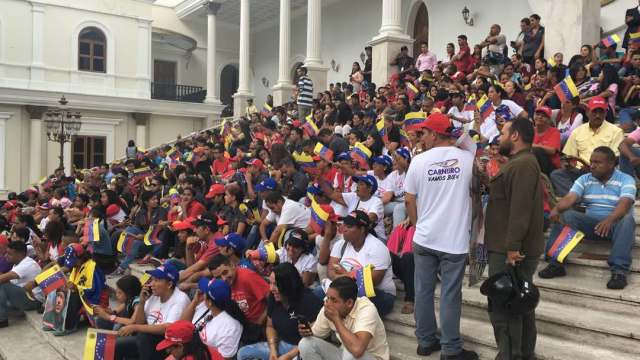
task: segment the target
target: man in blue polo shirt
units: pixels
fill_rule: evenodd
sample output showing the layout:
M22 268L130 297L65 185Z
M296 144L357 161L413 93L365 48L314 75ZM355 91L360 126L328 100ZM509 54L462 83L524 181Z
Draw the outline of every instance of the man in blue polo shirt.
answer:
M561 216L564 223L574 229L584 232L587 238L602 238L611 239L613 244L608 260L612 274L606 288L613 289L622 289L627 285L626 276L630 269L631 261L631 252L635 238L635 223L632 208L635 201L636 189L635 180L630 176L620 171L615 168L615 154L609 147L601 146L593 150L590 161L590 173L583 175L575 181L569 193L559 201L557 205L551 210L550 218L554 223L546 246L547 252L560 233L564 225L558 222ZM550 264L538 274L542 278L552 278L567 275L564 266L552 259ZM579 202L586 204L586 212L582 213L572 209L573 205Z

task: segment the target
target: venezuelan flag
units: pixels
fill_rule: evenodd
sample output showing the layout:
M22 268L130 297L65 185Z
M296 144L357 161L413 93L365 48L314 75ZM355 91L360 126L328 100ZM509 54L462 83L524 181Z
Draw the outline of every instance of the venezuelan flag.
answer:
M362 169L369 169L369 161L373 153L363 144L357 141L351 153L354 160L358 162L358 163Z
M621 38L616 34L614 34L610 36L601 40L602 44L606 47L608 47L612 46L621 42Z
M479 110L480 116L482 120L486 119L492 112L493 114L494 109L491 102L486 95L483 95L477 102L477 107Z
M384 125L384 120L382 119L376 123L376 128L378 132L384 143L387 143L388 141L388 135Z
M552 66L552 68L557 66L557 64L553 56L551 57L547 60L547 64L548 63L551 68Z
M418 94L419 92L419 90L413 83L409 82L405 82L406 87L415 94Z
M475 110L477 107L476 102L476 98L475 94L472 94L468 99L463 108L463 111L475 111Z
M100 241L99 223L100 219L93 219L90 221L86 221L84 225L83 232L84 239L83 243L87 244L88 243L96 242Z
M564 80L560 82L554 87L554 91L562 103L563 102L570 100L575 97L579 95L579 93L571 77L567 76Z
M404 124L405 128L410 128L423 122L426 120L426 113L419 111L421 112L411 112L406 114L404 120Z
M372 272L375 266L369 264L363 267L362 267L355 271L355 278L358 288L358 297L375 297L376 295L372 276Z
M319 204L312 198L311 207L311 218L309 224L310 226L316 234L323 234L324 228L329 217L329 213L323 209L321 205Z
M332 150L322 144L322 143L318 142L315 147L314 149L314 153L318 155L324 159L330 162L332 162L334 157L334 154Z
M133 247L134 241L136 240L133 235L128 233L124 230L120 235L118 239L117 246L117 251L124 254L128 255L132 255L131 254Z
M301 153L295 152L292 155L294 159L295 162L305 171L311 173L315 173L317 170L317 165L312 156L305 153Z
M306 120L302 127L306 134L310 137L314 137L318 135L319 131L318 127L317 126L313 120L311 115L309 115L304 119Z
M87 331L87 335L82 360L113 360L115 355L115 349L117 333L112 331L108 331L89 328Z
M635 42L636 42L640 41L640 32L636 32L634 33L630 33L629 36L630 41Z
M139 168L133 170L133 179L138 180L143 179L145 178L153 175L153 173L150 167L146 166L146 167Z
M577 245L584 237L584 233L573 229L568 226L564 226L562 230L548 251L547 255L561 263L563 262L566 257Z
M66 284L66 279L59 265L54 265L54 266L41 273L35 277L35 281L43 292L45 296L54 291L62 287Z
M143 240L145 244L145 245L149 246L156 245L161 243L161 241L158 237L158 235L161 229L159 226L151 225L148 230L145 234Z
M139 279L142 286L146 285L151 279L151 275L147 274L149 273L144 273Z

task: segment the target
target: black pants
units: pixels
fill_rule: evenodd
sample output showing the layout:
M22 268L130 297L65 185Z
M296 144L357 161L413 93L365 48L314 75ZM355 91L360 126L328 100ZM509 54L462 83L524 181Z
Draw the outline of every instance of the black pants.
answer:
M408 253L401 256L401 257L391 253L392 261L392 268L395 275L403 282L405 290L405 301L410 302L414 302L415 297L414 274L415 272L414 257L413 253Z
M551 161L551 157L546 151L541 148L533 147L532 151L537 160L542 172L549 177L551 173L555 168Z
M494 334L499 352L495 360L530 360L535 359L535 350L537 334L535 319L535 310L525 315L512 315L493 307L489 303L489 316L494 330ZM506 254L491 252L489 254L489 277L506 269ZM527 258L519 264L521 275L526 279L531 281L538 264L538 258Z
M115 354L115 360L129 360L133 359L144 360L164 360L166 357L164 353L155 350L158 343L164 339L164 336L141 333L138 333L133 336L119 337L116 339Z

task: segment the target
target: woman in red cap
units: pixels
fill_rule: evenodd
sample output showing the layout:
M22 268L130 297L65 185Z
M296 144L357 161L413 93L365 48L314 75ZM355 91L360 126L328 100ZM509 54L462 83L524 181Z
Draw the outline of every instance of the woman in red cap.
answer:
M165 338L156 347L156 351L164 351L170 355L165 360L207 360L212 359L207 348L200 340L199 336L194 336L195 332L195 327L191 322L183 320L178 320L166 328L165 333Z

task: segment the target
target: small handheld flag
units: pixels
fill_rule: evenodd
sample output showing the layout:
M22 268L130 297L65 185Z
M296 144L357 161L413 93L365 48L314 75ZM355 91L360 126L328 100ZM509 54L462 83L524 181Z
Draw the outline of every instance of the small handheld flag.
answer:
M85 222L83 230L83 235L84 239L83 242L84 244L101 241L100 240L99 223L99 219L93 219L93 220Z
M324 228L326 224L327 220L329 220L330 214L318 203L312 198L311 207L311 218L309 224L310 226L316 234L323 234Z
M629 36L630 41L634 42L639 42L640 40L640 32L636 32L634 33L630 33Z
M151 275L147 273L145 273L139 278L141 285L145 286L151 279Z
M617 44L621 42L621 39L618 34L614 34L610 36L601 40L602 44L606 47L610 47Z
M404 120L404 127L408 129L425 121L426 119L426 113L420 111L418 112L411 112L406 114Z
M306 122L302 125L302 127L306 134L310 137L314 137L318 135L319 131L318 127L317 126L310 115L305 118Z
M483 95L477 102L477 107L479 111L481 119L484 120L492 113L493 113L494 109L491 102L486 95Z
M574 98L579 95L579 93L571 77L567 76L565 79L560 82L555 86L554 85L554 90L561 102L565 102Z
M476 104L476 98L475 94L472 94L468 99L464 106L463 111L475 111L477 107Z
M371 298L376 296L372 275L372 272L375 266L369 264L363 267L362 267L355 271L355 279L357 284L358 290L358 297L367 297Z
M88 328L87 333L83 356L82 360L113 360L115 356L115 349L117 332Z
M553 243L550 249L548 250L547 255L561 263L563 262L566 257L578 244L584 237L584 233L580 231L575 230L568 226L565 226L560 233Z
M414 94L418 94L419 93L419 89L412 83L410 82L406 82L405 84L407 88L408 89L414 93Z
M36 276L34 280L38 285L44 294L45 296L54 291L62 287L66 284L66 278L59 265L55 265L50 268Z
M351 153L354 160L359 164L361 169L369 169L369 161L373 153L363 144L357 141Z
M124 230L120 235L117 244L117 251L124 254L130 255L132 251L135 239L133 235L128 233Z
M376 123L376 128L378 132L384 143L387 143L388 141L388 136L387 132L385 128L384 122L383 118Z
M317 171L317 165L312 156L305 153L301 153L295 152L292 155L295 162L306 172L313 174Z
M145 234L143 240L145 244L145 245L150 246L160 244L162 243L158 236L159 233L161 229L159 226L151 225L148 230Z
M330 162L332 162L334 157L334 154L332 150L322 144L322 143L318 142L315 147L314 149L314 153L318 155L324 159Z
M547 62L551 68L556 67L557 65L557 64L553 56L551 57L547 60Z
M266 242L261 245L255 250L249 251L248 257L265 262L271 264L275 263L277 259L277 256L274 244L270 242Z
M141 168L135 169L133 171L133 179L137 181L153 175L153 172L150 167L146 166Z

